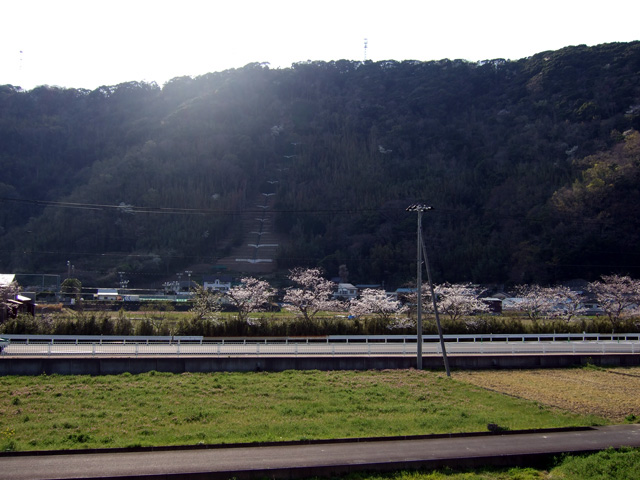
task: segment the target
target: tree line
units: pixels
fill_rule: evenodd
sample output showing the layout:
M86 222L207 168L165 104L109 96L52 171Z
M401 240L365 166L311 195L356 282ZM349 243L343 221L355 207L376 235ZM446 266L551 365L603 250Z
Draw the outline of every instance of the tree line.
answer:
M240 282L223 292L196 286L189 315L176 323L163 322L161 316L146 318L135 326L121 311L115 322L105 315L100 322L81 313L75 323L42 315L39 319L24 315L0 324L0 331L7 333L42 333L104 335L202 335L206 336L255 335L373 334L415 333L418 296L415 287L399 298L390 296L382 289L366 288L351 300L335 296L337 285L323 277L322 270L297 268L289 272L290 287L285 289L281 308L292 315L272 317L260 316L260 312L271 310L277 292L267 281L249 277L242 278ZM614 274L588 284L582 293L564 286L544 287L537 285L519 285L513 291L513 309L526 315L526 320L495 314L490 308L479 287L469 284L442 284L434 287L435 303L431 297L431 290L423 285L420 299L428 315L433 316L435 307L445 318L445 332L450 333L492 333L610 331L632 333L640 330L640 280ZM18 289L13 284L0 289L3 308ZM594 303L602 318L585 318L595 315L588 303ZM435 325L427 323L423 328L428 333ZM232 316L221 313L223 309L235 312Z

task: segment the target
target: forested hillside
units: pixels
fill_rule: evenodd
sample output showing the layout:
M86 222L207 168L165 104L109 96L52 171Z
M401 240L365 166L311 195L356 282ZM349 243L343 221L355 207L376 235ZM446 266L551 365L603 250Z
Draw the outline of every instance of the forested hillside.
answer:
M115 283L117 272L126 272L133 284L158 283L193 264L211 269L241 241L239 214L255 210L255 192L275 192L276 228L289 241L279 249L278 266L283 270L298 266L320 266L336 277L340 265L347 265L352 283L383 283L391 288L414 278L417 216L404 210L415 201L435 207L423 217L426 243L437 281L512 282L549 282L578 277L592 279L603 273L640 274L640 136L640 42L569 47L516 61L494 60L472 64L463 60L359 62L347 61L298 63L287 69L272 69L262 64L200 76L175 78L163 86L133 82L88 91L44 86L28 91L10 85L0 86L0 271L16 273L65 273L70 260L78 276L93 284Z

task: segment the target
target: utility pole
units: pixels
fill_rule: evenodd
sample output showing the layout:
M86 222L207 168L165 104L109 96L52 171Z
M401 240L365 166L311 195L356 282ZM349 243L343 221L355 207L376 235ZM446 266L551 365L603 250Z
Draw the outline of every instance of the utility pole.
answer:
M428 259L422 236L422 215L425 211L432 210L432 207L420 204L413 204L405 210L418 213L417 242L417 369L421 370L423 365L422 358L422 346L423 341L422 330L422 258L424 257L426 270L439 334L441 348L443 356L446 373L450 378L450 372L442 330L438 312L436 299L429 266Z
M422 310L422 295L421 293L422 285L422 216L423 212L431 209L432 207L419 204L415 204L408 207L405 211L418 212L417 233L417 369L422 371L423 365L422 357L423 353Z

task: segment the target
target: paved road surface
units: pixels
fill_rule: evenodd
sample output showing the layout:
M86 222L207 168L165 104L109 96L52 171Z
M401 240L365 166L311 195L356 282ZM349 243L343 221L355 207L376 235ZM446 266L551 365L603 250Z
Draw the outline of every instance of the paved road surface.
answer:
M184 479L197 480L201 479L294 478L316 475L338 474L356 470L379 469L386 470L425 467L496 465L521 465L562 453L597 451L610 447L631 446L640 447L640 424L599 427L577 431L522 433L498 435L436 438L413 440L395 440L252 447L196 449L125 453L102 453L0 457L0 480L84 479Z
M224 356L269 356L282 355L287 356L310 355L359 356L386 355L416 355L416 343L337 343L297 343L281 344L242 343L166 344L137 344L131 343L75 344L13 343L4 349L3 355L12 356L79 356L158 355L201 355ZM636 341L619 341L524 342L446 342L446 348L449 355L537 354L554 354L567 353L571 354L640 353L640 344ZM441 354L439 343L431 342L423 344L424 355Z

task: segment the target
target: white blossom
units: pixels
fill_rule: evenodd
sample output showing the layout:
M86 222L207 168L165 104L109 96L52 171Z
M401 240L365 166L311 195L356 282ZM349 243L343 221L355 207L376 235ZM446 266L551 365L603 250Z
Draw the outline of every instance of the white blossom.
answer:
M522 285L516 288L517 295L520 299L519 306L520 310L524 311L530 319L534 321L551 316L555 308L559 301L556 291L553 287L542 287L538 285Z
M261 311L265 309L273 292L271 287L268 282L251 277L243 277L241 281L240 285L233 286L226 292L226 296L230 301L238 310L238 319L241 321L246 321L249 313L256 311Z
M203 288L203 286L196 284L194 288L193 305L190 311L195 313L198 318L214 320L215 318L215 314L221 310L221 295L217 292Z
M440 312L448 316L451 321L477 313L489 312L489 306L481 301L478 297L479 291L470 284L443 284L437 286L435 290L437 301L437 306Z
M323 278L321 270L317 268L303 269L305 268L297 268L290 271L289 279L298 286L287 288L284 300L286 310L302 314L306 320L311 320L319 311L324 310L333 311L342 309L341 302L333 299L332 295L335 288L335 283Z
M356 317L360 317L364 315L373 315L377 316L383 320L390 320L395 314L402 313L408 309L402 305L400 301L389 298L385 291L377 289L364 289L359 298L350 300L349 312Z
M19 291L18 284L14 281L9 284L5 285L0 285L0 309L5 310L9 309L9 300L14 300ZM3 317L3 314L0 314L0 321Z
M640 314L640 281L627 276L615 275L610 275L606 276L602 276L602 281L591 282L588 286L589 290L594 294L599 305L608 317L614 328L616 327L622 317Z
M15 281L5 285L0 285L0 305L7 305L7 300L14 300L19 291L18 285Z
M555 304L552 311L553 316L563 319L564 321L569 322L575 317L583 314L588 310L584 305L582 295L566 286L557 286L551 288L555 297Z

